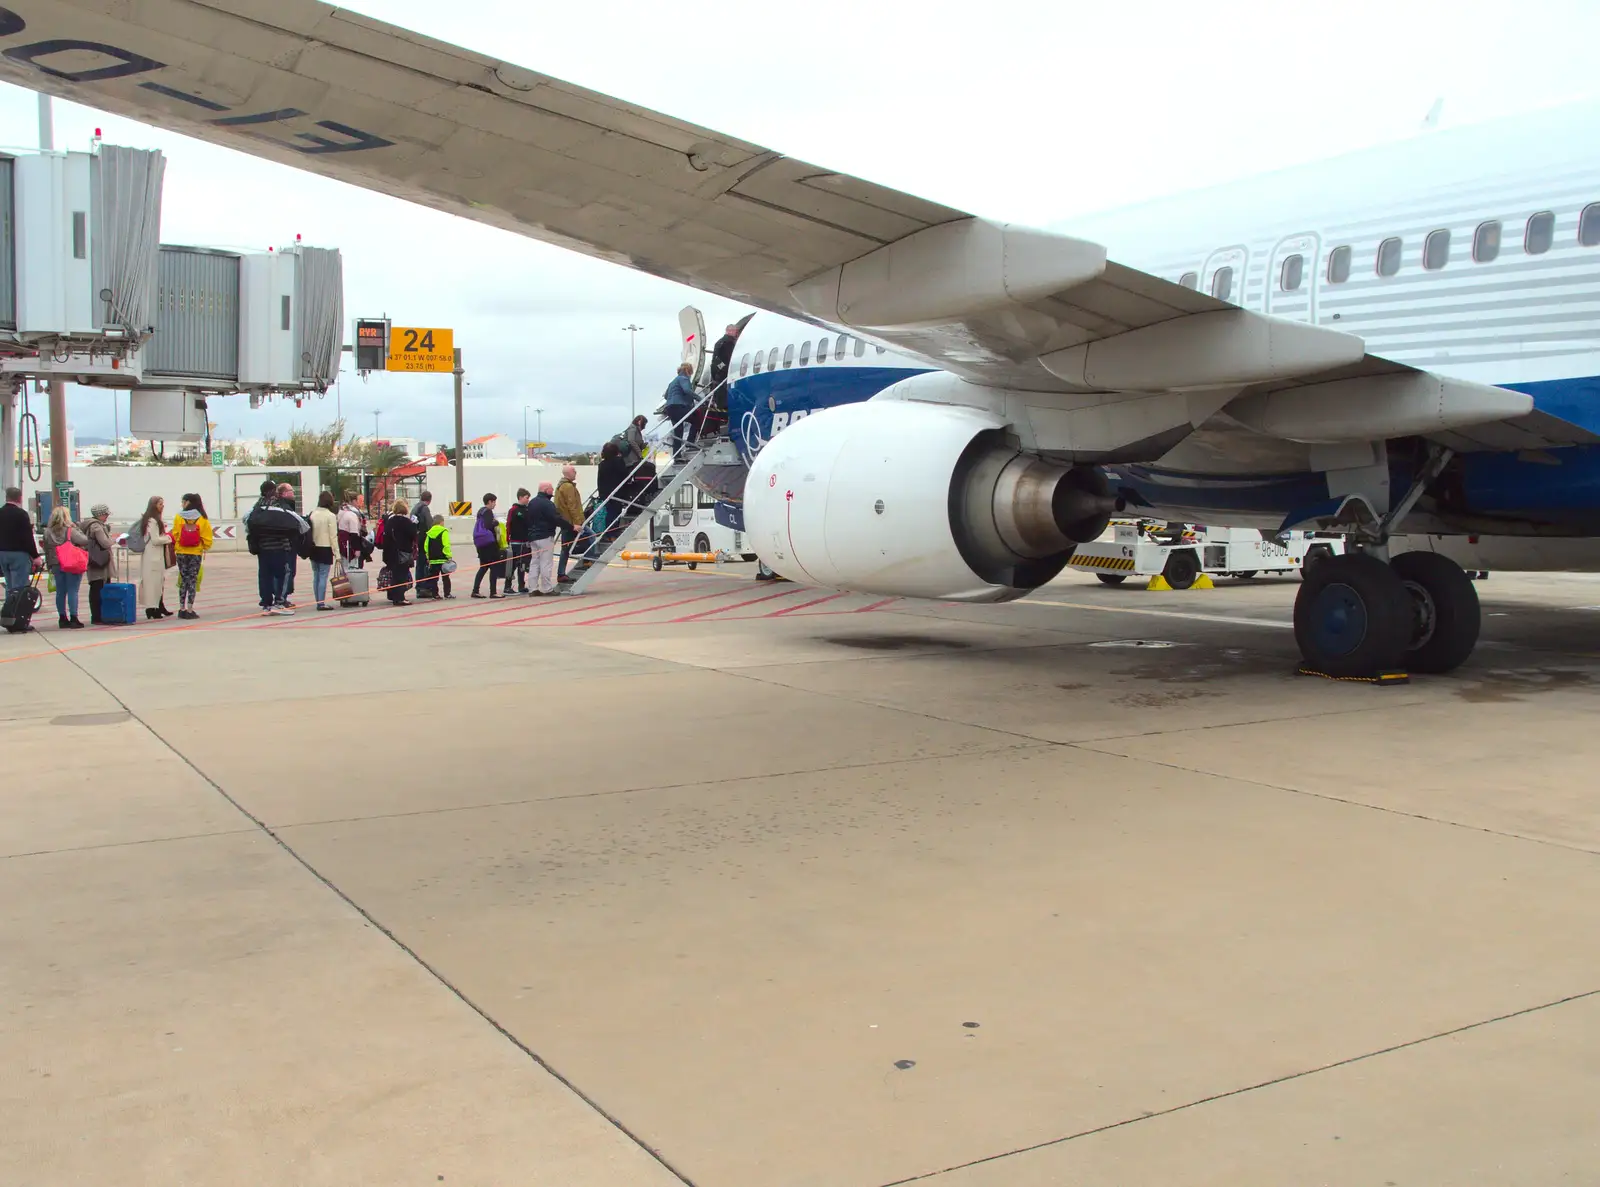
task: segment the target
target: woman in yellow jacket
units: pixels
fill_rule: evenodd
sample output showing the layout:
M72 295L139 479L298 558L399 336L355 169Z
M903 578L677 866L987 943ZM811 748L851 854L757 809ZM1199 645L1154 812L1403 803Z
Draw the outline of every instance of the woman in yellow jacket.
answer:
M182 508L172 527L172 536L179 577L179 619L198 619L194 605L200 582L203 557L213 544L214 535L200 496L194 493L182 495Z

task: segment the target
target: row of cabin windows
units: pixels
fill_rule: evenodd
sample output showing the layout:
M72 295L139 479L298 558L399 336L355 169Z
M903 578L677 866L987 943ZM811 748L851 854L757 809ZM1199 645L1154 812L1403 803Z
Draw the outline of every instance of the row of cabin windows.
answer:
M1523 245L1526 255L1541 255L1549 251L1554 242L1555 214L1547 210L1530 215L1524 228ZM1501 252L1503 225L1498 219L1478 224L1472 237L1471 259L1479 264L1495 260ZM1437 229L1425 236L1421 260L1424 270L1440 270L1450 262L1452 237L1449 229ZM1392 236L1379 243L1375 258L1375 274L1385 278L1394 276L1401 267L1403 240ZM1577 242L1582 247L1600 246L1600 202L1583 207L1578 221ZM1286 257L1279 268L1278 283L1281 292L1299 291L1305 278L1305 258L1298 253ZM1328 255L1326 277L1330 284L1343 284L1351 275L1353 248L1346 244L1335 248ZM1225 265L1211 275L1210 294L1223 301L1231 299L1234 283L1234 269ZM1198 289L1198 272L1185 272L1178 281L1185 288Z
M865 355L868 344L861 339L842 334L834 340L827 336L818 339L815 345L815 360L818 365L827 361L831 347L835 361L843 360L853 344L853 356L859 358ZM743 355L739 362L738 376L779 369L779 348L775 347L764 355L760 352ZM805 366L811 364L813 344L809 340L798 344L798 365ZM791 344L783 348L782 367L787 368L796 364L796 346ZM886 347L876 346L877 354L886 354Z

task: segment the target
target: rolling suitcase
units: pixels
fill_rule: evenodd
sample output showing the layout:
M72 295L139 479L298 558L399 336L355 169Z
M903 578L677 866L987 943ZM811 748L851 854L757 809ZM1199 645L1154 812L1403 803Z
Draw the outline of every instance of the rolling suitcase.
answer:
M30 619L43 601L38 589L39 571L34 571L28 584L6 594L0 606L0 627L10 633L22 633L31 630Z
M349 593L341 595L336 578L334 592L335 600L342 606L369 606L371 601L370 588L370 576L367 570L360 569L346 569L343 574L344 581L348 584Z
M108 581L101 590L101 616L104 623L110 625L131 625L137 620L137 586L132 583L117 583Z

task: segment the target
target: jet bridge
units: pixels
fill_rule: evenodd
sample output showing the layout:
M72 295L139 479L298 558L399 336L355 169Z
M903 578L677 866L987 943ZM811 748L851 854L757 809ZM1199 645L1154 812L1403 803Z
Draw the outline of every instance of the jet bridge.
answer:
M321 394L337 377L343 346L342 263L339 251L294 244L257 253L159 244L160 212L165 163L162 153L97 143L92 151L56 151L0 156L0 484L13 485L18 426L17 397L24 383L53 381L130 390L130 430L160 440L198 440L207 435L206 395L244 392L253 396Z

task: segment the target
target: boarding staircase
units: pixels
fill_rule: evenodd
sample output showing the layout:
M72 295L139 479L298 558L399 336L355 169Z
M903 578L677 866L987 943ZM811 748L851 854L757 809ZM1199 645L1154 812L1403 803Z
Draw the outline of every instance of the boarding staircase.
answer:
M706 462L708 448L725 437L718 435L686 445L665 470L658 470L653 482L641 481L641 472L650 458L643 459L632 469L609 500L595 499L578 533L568 571L571 583L558 586L560 595L582 594L606 567L616 561L640 525L649 523L656 512L666 505L683 485L692 480ZM646 442L670 438L673 430L685 422L696 421L713 402L716 392L706 390L681 420L674 422L668 414L646 431ZM606 517L607 504L621 504L620 512L613 520Z

